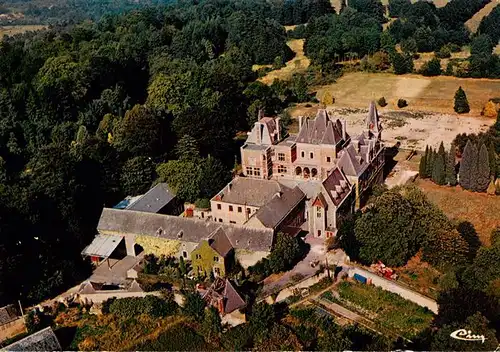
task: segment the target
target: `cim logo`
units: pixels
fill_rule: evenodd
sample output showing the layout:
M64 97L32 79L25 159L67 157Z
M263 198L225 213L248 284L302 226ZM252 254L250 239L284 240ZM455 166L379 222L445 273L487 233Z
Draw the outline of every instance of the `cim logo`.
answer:
M480 341L484 343L486 339L484 335L475 335L471 333L471 330L461 329L451 332L450 337L451 337L458 340L469 341Z

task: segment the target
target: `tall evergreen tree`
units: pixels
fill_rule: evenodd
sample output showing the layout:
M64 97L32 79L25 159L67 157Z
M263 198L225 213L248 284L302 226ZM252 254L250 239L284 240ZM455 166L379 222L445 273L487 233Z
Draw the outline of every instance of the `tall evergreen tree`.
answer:
M436 183L440 185L444 185L446 180L445 173L445 163L444 156L438 153L435 157L434 166L433 164L432 180Z
M482 144L479 151L477 160L476 177L475 188L474 190L478 192L485 192L490 182L490 167L487 147L483 144Z
M421 178L425 178L427 177L426 172L426 160L428 156L428 146L426 146L426 149L424 155L421 157L419 167L419 175Z
M496 177L498 165L497 167L497 158L495 150L494 144L491 142L488 149L488 153L490 168L490 176L494 178L495 179Z
M468 140L462 154L462 158L460 163L459 176L459 182L462 187L469 190L472 188L472 179L473 175L472 174L474 170L475 166L475 160L476 156L473 153L473 144Z
M470 177L470 186L469 190L474 191L476 191L478 187L478 177L477 168L478 160L477 162L479 152L477 147L473 142L472 144L471 153L472 157Z
M426 159L426 177L431 177L433 168L433 152L432 147L429 147L428 152Z
M446 167L445 166L446 172L446 184L450 185L451 186L455 186L457 183L457 181L455 169L455 146L453 143L450 148L450 152L447 154Z
M470 110L469 104L465 93L461 86L460 86L456 92L455 94L454 101L454 111L460 114L464 113L468 113Z

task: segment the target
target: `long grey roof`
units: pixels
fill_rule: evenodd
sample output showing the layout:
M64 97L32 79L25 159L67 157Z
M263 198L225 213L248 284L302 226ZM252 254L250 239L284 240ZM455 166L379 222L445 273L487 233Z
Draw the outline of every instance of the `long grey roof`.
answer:
M241 225L221 223L193 218L189 218L167 215L108 208L104 208L97 227L100 233L143 235L187 242L198 243L203 239L209 238L211 234L219 228L222 228L234 248L255 251L270 251L273 243L273 229L261 229L249 228Z
M264 226L275 229L287 215L306 197L299 187L296 187L292 189L287 189L280 194L276 194L267 204L259 209L254 216L256 216Z
M60 344L56 336L51 327L47 327L12 344L1 349L7 351L61 351L62 349Z
M157 213L158 212L171 201L175 198L175 194L171 191L166 183L159 183L137 200L129 205L126 209L138 211L149 212Z
M249 206L261 207L268 203L278 192L283 192L288 188L273 180L256 179L241 177L237 177L224 187L222 191L214 197L215 200L219 200L223 202L237 204L245 204Z
M97 235L89 245L84 248L81 254L87 256L93 256L105 258L108 258L118 246L122 240L122 238L117 238L117 236L109 235Z

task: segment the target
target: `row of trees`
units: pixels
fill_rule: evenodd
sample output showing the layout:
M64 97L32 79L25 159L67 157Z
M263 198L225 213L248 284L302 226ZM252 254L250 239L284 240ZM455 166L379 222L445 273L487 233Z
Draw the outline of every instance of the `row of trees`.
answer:
M419 176L422 178L431 178L436 183L440 185L446 185L454 186L457 184L455 151L455 147L452 145L449 153L446 153L442 141L437 151L427 146L425 152L420 161L419 168Z

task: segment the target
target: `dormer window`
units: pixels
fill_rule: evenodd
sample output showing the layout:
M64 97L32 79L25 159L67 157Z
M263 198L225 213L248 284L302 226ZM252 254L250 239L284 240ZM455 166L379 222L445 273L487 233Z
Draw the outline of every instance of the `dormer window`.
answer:
M301 157L304 158L305 158L305 153L303 150L301 153Z
M158 236L162 236L164 232L165 231L161 228L163 227L161 227L157 229L156 234Z
M310 159L313 159L314 157L314 156L313 152L310 152Z
M183 234L183 231L182 230L178 232L177 237L177 238L181 239L179 238L182 238Z

